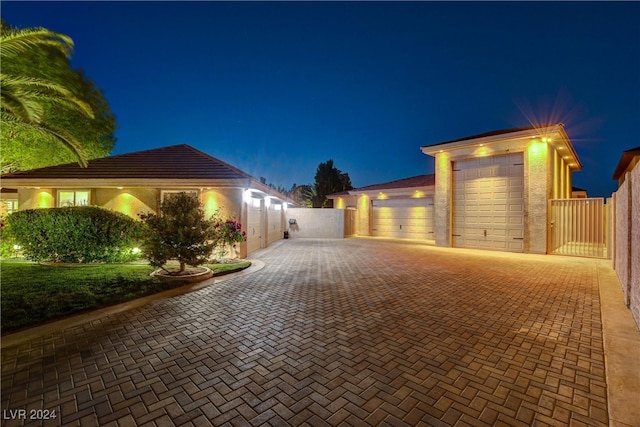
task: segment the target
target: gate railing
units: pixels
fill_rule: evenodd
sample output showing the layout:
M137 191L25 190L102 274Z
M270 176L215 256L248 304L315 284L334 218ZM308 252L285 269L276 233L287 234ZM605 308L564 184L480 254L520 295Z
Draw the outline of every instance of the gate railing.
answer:
M550 253L555 254L604 258L608 257L607 250L607 236L608 238L606 207L603 198L584 198L580 199L562 199L550 200Z

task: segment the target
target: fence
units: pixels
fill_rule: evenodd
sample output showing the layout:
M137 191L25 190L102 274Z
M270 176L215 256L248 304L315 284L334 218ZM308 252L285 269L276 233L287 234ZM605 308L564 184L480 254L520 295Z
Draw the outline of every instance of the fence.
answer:
M613 221L615 225L615 241L613 259L613 265L619 279L623 292L625 304L629 307L638 327L640 327L640 166L636 165L634 169L626 174L626 178L614 195L614 203L615 209Z
M550 243L550 253L555 254L604 258L608 257L607 250L608 231L607 208L602 197L582 199L562 199L550 200L550 212L551 216L550 231L551 236Z

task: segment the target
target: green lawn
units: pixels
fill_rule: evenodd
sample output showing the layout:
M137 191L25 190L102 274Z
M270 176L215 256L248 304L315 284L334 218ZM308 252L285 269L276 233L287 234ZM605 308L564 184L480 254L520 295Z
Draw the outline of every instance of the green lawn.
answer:
M1 328L2 332L33 325L75 313L104 307L176 287L182 284L163 282L148 276L155 269L147 265L135 264L117 264L65 267L61 266L47 266L21 261L5 260L0 262L1 304ZM244 261L238 263L206 265L214 271L214 275L221 275L247 268L251 262Z

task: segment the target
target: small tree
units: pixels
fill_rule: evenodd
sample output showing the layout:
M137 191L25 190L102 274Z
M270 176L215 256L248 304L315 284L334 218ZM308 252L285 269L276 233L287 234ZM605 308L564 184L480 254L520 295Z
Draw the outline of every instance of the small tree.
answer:
M197 198L183 192L166 198L161 205L161 215L151 213L140 215L148 230L141 249L143 254L149 261L150 265L161 268L169 272L164 266L169 260L177 260L180 264L179 272L183 272L187 264L195 267L206 262L216 244L211 222L205 218L203 206Z

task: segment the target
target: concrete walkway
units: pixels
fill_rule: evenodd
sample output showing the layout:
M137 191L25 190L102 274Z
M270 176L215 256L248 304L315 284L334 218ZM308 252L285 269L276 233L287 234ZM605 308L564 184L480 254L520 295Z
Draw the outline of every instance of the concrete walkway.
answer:
M610 322L600 316L608 310L615 313L615 289L601 285L612 280L604 260L446 249L411 243L366 239L327 240L291 239L254 254L265 266L255 273L245 273L183 295L154 299L149 304L120 312L113 311L62 326L53 324L27 335L2 338L2 425L126 426L325 425L526 426L530 425L577 426L638 425L635 415L626 410L624 400L607 398L609 363L629 355L607 337L606 326L615 330L617 321L628 326L629 316ZM19 410L26 410L26 417L48 415L37 410L55 411L56 419L46 421L21 419ZM618 363L617 371L640 367L637 358Z

